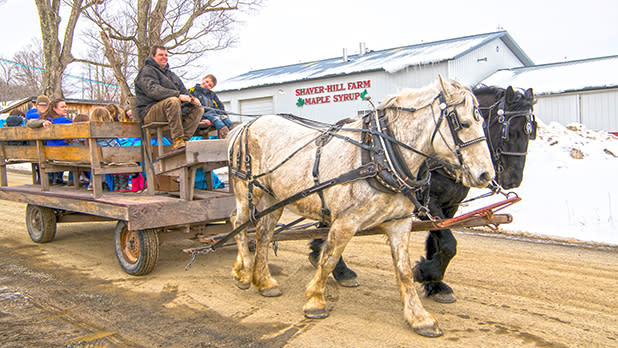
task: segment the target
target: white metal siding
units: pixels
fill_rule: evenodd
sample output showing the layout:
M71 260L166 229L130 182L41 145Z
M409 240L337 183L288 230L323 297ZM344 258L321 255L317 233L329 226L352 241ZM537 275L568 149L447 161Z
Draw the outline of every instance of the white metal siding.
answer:
M544 122L547 123L554 121L564 125L575 122L580 122L579 113L579 99L577 95L555 95L553 96L537 96L537 102L534 107L534 112L537 117Z
M582 122L587 128L605 130L612 132L618 131L618 91L614 90L615 91L603 91L592 93L586 93L581 95L581 102Z
M273 97L265 97L263 98L247 99L239 101L240 105L240 114L253 115L273 114ZM245 121L246 118L241 116L240 121Z
M449 62L448 67L449 73L448 77L457 79L466 85L473 86L499 69L518 67L524 66L522 63L504 43L501 39L496 39L474 50L463 56Z
M565 94L543 95L537 96L537 103L534 107L535 113L543 122L547 123L554 121L564 125L575 122L583 124L586 128L596 130L604 130L610 132L614 132L618 131L618 89L603 91L590 91L574 92Z

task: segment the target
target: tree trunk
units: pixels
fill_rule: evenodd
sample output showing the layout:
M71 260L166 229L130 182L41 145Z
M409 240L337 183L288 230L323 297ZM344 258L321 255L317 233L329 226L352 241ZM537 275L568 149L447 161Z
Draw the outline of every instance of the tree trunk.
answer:
M64 37L61 45L59 38L60 10L61 0L35 0L39 15L45 61L44 82L44 94L54 98L64 97L62 89L62 77L66 67L75 60L71 52L75 28L80 15L85 8L93 4L92 0L82 7L83 0L72 0L71 9L67 25L64 31Z
M151 0L138 0L137 15L137 39L135 43L137 48L137 66L139 71L143 66L145 61L149 54L149 48L150 44L148 38L148 19L150 11L151 4Z
M131 94L129 86L123 73L121 63L117 60L115 51L109 38L104 31L101 31L100 34L102 40L105 47L105 51L104 55L108 60L112 68L114 75L120 86L121 90L120 105L124 105L128 102L128 98Z

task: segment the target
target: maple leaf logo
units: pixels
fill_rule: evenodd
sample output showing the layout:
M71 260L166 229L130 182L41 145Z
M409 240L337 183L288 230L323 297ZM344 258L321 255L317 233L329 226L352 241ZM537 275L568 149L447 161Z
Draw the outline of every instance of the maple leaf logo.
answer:
M366 95L367 97L368 91L366 89L360 94L361 100L365 100Z

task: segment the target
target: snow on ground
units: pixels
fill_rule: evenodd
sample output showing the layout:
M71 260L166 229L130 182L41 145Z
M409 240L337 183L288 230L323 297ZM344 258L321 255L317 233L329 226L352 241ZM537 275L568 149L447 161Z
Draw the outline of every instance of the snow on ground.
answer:
M556 123L545 124L536 118L539 123L537 139L530 142L522 186L514 190L523 200L501 211L513 215L514 221L510 224L501 225L501 230L569 239L618 245L618 185L616 181L618 174L618 138L603 131L591 131L578 124L573 124L566 127ZM504 199L503 195L498 195L472 202L461 207L459 214ZM488 191L475 189L470 192L469 198ZM29 170L30 165L26 164L14 169Z
M566 127L554 122L546 125L539 121L538 134L537 139L530 142L522 185L514 190L523 200L507 208L503 212L513 215L514 222L500 226L503 231L519 232L562 238L618 245L618 186L616 182L618 171L618 138L603 131L591 131L578 124L571 124ZM493 200L483 199L460 208L461 213L505 198L501 196ZM471 190L469 197L474 197L485 191L481 190Z

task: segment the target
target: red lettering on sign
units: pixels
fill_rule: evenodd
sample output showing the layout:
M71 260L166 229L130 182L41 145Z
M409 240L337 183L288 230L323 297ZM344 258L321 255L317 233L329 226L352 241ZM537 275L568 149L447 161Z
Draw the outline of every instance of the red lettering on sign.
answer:
M316 86L314 87L300 88L295 90L296 96L298 96L314 94L324 93L325 88L322 86Z
M344 84L342 82L341 84L337 84L329 85L327 87L327 91L330 92L336 92L340 91L345 90Z
M320 96L318 97L304 98L306 106L307 105L320 104L327 103L331 102L330 97L331 96Z
M366 81L349 82L348 84L348 88L349 90L353 89L370 88L371 86L371 81L369 80L364 80Z
M358 92L353 92L355 93L338 94L333 96L333 102L340 102L347 101L351 101L359 99L360 95L360 93Z

